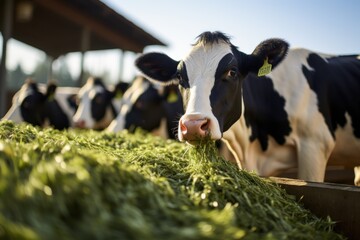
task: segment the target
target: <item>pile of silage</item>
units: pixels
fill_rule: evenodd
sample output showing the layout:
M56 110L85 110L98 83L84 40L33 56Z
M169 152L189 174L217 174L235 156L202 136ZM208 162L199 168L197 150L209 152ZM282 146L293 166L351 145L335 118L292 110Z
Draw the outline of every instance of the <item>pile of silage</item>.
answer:
M139 132L132 134L122 132L117 134L89 131L59 131L50 129L40 130L28 125L15 125L10 122L2 122L0 126L0 238L17 239L259 239L341 239L342 237L332 231L333 224L330 219L320 219L302 208L295 200L274 184L244 171L239 171L236 167L217 156L216 151L209 145L196 149L175 141L167 141Z

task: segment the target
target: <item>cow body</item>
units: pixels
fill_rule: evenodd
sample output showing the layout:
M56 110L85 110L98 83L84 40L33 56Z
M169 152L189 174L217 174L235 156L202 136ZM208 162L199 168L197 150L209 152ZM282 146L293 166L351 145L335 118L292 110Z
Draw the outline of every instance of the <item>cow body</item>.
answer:
M129 84L125 83L120 83L115 86L114 89L108 89L100 78L89 78L86 83L79 91L78 98L79 96L79 105L77 110L73 118L76 127L90 129L102 130L106 128L117 115L121 104L122 95L126 90Z
M167 139L168 138L175 139L175 133L177 129L178 121L183 112L183 106L180 92L176 86L165 86L155 85L142 77L137 77L134 81L131 87L125 92L119 114L113 121L106 130L110 132L117 132L126 129L133 132L137 127Z
M300 175L310 175L309 171L313 171L312 176L318 175L326 165L329 158L329 165L354 166L360 164L360 137L357 133L360 121L356 120L359 116L359 95L350 93L360 91L360 69L359 60L355 57L331 56L312 52L304 49L294 49L289 52L285 60L271 73L264 77L258 77L252 73L243 81L243 93L244 115L229 131L224 134L224 138L234 138L230 143L233 149L237 149L236 154L242 159L246 159L245 165L247 169L253 170L265 176L273 176L288 168L299 167ZM300 172L305 168L307 173ZM247 136L243 140L240 136ZM306 167L300 166L306 163Z
M141 56L137 61L137 66L148 78L165 83L179 83L186 106L186 111L179 121L179 139L195 145L199 138L209 137L213 139L223 138L234 154L240 167L255 171L263 176L274 176L289 168L299 167L298 177L305 180L323 181L328 160L330 164L351 166L360 165L360 59L356 56L333 56L316 53L305 49L293 49L287 53L287 44L277 39L271 39L260 44L250 56L237 50L222 33L208 33L201 34L198 42L194 45L188 56L182 61L175 61L163 54L151 53ZM265 76L257 76L258 71L268 62L272 64L274 70Z
M56 129L62 130L73 126L72 118L76 110L76 95L80 89L72 87L58 87L54 84L45 85L36 83L30 80L25 83L18 92L14 95L12 105L3 118L5 120L10 120L16 123L27 122L37 126L45 127L50 126Z

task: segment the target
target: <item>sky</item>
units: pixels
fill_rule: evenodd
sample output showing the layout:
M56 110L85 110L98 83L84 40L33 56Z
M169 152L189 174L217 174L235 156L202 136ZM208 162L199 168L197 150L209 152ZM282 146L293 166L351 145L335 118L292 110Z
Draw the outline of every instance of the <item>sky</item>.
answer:
M156 51L165 53L176 60L180 59L190 50L191 44L195 42L197 36L204 31L222 31L231 37L232 43L245 53L251 53L260 42L266 39L274 37L281 38L289 42L291 47L303 47L319 52L331 54L360 54L360 0L354 0L220 0L184 0L180 1L158 0L101 0L137 25L167 44L167 47L153 46L146 47L144 52ZM111 72L112 81L117 81L119 77L120 51L109 51L93 52L86 55L84 66L94 74L100 74L105 70ZM45 53L12 40L9 49L8 68L14 68L19 61L23 68L29 72L40 61L45 57ZM138 55L128 52L125 55L124 71L120 77L128 81L137 73L132 63ZM69 54L64 58L75 77L79 72L78 68L80 59L79 54ZM54 69L59 62L54 61Z

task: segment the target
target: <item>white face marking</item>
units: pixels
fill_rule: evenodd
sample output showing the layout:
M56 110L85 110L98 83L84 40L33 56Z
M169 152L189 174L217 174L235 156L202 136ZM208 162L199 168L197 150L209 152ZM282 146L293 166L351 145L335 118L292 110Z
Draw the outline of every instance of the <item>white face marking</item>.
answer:
M218 121L212 111L210 101L210 96L215 80L215 74L220 60L226 55L232 52L229 44L222 42L204 46L200 44L196 45L184 60L186 67L190 88L190 92L188 104L185 113L182 117L182 119L186 120L197 118L206 118L210 120L210 134L212 139L220 139L222 135ZM178 136L180 141L184 140L179 126Z

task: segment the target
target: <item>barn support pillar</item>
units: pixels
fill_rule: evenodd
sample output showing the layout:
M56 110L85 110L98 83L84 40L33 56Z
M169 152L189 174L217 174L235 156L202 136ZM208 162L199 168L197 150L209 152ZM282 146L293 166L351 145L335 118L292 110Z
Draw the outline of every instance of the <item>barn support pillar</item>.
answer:
M3 39L2 48L2 52L0 66L0 118L2 118L5 114L7 110L7 75L6 63L7 53L7 45L8 41L11 37L12 31L12 23L13 15L14 1L12 0L6 0L3 2L4 6L4 12L2 13L3 17L3 25L4 23L2 35Z
M90 48L90 29L86 27L84 27L82 31L81 44L81 55L80 70L80 74L79 76L77 85L80 87L82 86L85 81L84 70L84 63L86 51L88 51Z
M120 54L119 58L120 62L119 60L119 81L123 81L124 73L124 64L125 54L125 50L120 49L119 52L119 56Z

